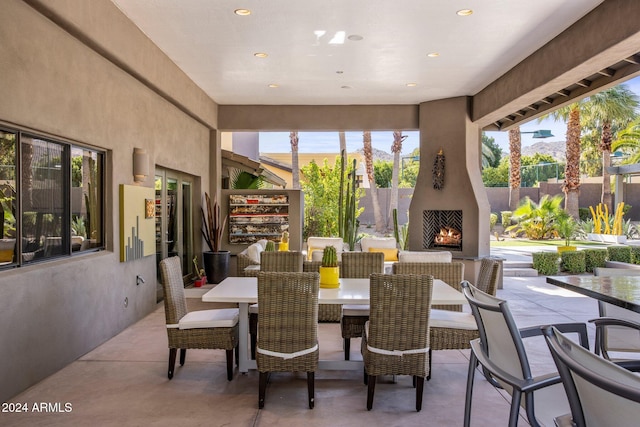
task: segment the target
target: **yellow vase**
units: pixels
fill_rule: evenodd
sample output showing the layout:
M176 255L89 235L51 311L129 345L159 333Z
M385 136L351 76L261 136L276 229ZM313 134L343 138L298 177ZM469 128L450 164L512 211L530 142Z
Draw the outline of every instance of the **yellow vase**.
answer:
M320 288L338 288L340 284L339 279L339 267L319 267L320 279Z
M278 248L279 251L288 251L289 249L289 242L280 242Z

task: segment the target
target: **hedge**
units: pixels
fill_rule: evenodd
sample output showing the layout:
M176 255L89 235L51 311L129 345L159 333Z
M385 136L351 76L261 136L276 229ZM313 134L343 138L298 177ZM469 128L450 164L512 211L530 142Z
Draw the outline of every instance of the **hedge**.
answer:
M567 251L561 253L561 266L562 270L570 273L571 274L580 274L586 271L585 259L585 255L583 251Z
M559 270L558 263L558 252L532 252L533 262L533 268L537 270L539 275L552 275L557 274Z

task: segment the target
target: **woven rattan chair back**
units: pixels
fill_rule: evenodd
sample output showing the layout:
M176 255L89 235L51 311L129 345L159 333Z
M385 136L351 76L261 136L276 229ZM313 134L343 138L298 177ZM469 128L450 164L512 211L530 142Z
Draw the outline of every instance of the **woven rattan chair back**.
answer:
M309 392L309 406L313 409L313 392L314 374L318 364L318 305L319 273L261 272L258 276L258 294L259 316L256 358L257 366L260 373L259 406L263 406L268 373L276 371L297 372L307 372ZM294 357L286 358L284 355L299 354Z
M368 323L368 331L363 335L362 351L368 388L367 408L371 410L376 379L377 375L410 375L415 377L417 383L416 392L416 411L421 409L424 380L428 373L429 359L429 319L433 282L433 277L425 275L383 274L372 274L370 278L370 319Z
M342 313L342 304L320 304L318 310L318 322L331 322L333 323L340 322ZM319 268L323 263L320 261L311 261L305 260L303 263L303 272L319 272ZM340 262L337 264L340 266Z
M235 320L233 326L223 327L198 327L182 329L181 320L189 317L184 291L184 285L180 258L176 256L161 260L160 264L161 280L164 292L164 301L169 351L168 374L170 380L173 376L177 352L180 348L180 366L185 365L186 349L226 349L227 375L229 382L233 376L233 350L237 348L239 340L237 318L239 309L221 309L219 313L226 312L223 316L227 316ZM219 311L214 309L199 312L201 313Z
M392 270L394 274L424 274L433 276L436 279L442 280L450 286L461 292L461 286L460 284L464 277L464 264L461 262L408 262L406 263L393 263ZM433 305L432 309L443 309L453 311L462 311L461 305Z
M166 323L170 325L178 323L181 318L185 316L188 312L184 291L184 285L180 258L176 256L164 259L160 263L161 279L164 295L164 302Z
M384 273L384 254L381 252L344 252L342 255L342 260L340 270L341 277L346 278L367 278L372 274L376 273L380 274Z
M303 265L304 257L302 252L296 251L270 252L264 251L261 254L260 270L267 272L303 272Z
M497 288L500 272L500 261L492 258L483 258L481 262L480 270L476 284L476 288L487 294L495 296Z

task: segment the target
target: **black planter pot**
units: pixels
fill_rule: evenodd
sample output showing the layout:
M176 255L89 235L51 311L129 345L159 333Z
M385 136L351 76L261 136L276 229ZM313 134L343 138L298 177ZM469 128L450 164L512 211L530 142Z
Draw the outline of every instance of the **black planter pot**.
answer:
M219 252L203 252L203 261L208 283L217 284L224 280L228 275L230 259L230 251L221 251Z

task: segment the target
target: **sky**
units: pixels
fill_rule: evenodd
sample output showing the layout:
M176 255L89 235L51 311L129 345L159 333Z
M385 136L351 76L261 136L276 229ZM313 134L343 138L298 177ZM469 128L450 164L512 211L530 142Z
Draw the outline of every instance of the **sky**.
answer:
M339 149L338 131L334 132L299 132L299 152L306 153L337 153ZM550 130L554 136L545 140L549 142L565 140L566 128L566 123L562 121L557 122L552 119L546 119L541 122L534 120L521 125L520 129L522 133L521 142L523 148L539 141L541 141L524 132L532 132L536 130ZM259 132L260 153L271 153L290 152L289 132ZM391 153L393 139L393 131L372 132L372 147ZM419 131L404 131L402 135L408 135L402 145L402 154L406 156L419 146ZM345 132L348 153L363 148L362 132ZM501 147L504 153L508 153L508 132L487 132L487 136L494 138L495 142ZM640 76L623 83L640 96Z

